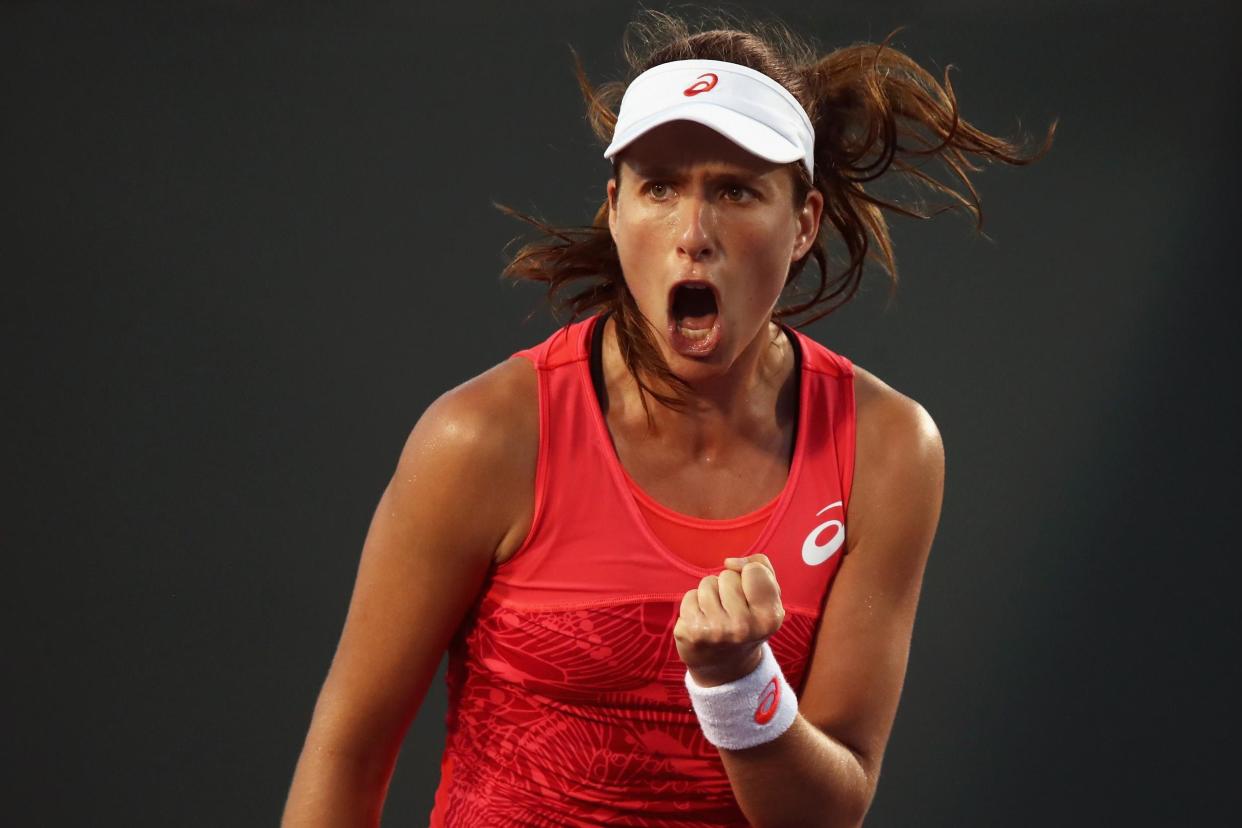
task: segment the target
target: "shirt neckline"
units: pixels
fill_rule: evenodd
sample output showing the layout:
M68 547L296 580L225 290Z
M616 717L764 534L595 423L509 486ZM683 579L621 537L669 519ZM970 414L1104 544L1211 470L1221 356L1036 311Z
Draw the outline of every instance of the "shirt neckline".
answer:
M654 532L643 515L631 485L650 502L669 514L685 520L700 521L704 519L675 512L654 499L629 477L617 454L592 381L592 364L599 350L608 313L594 315L584 324L579 346L586 357L579 362L579 381L586 396L597 439L601 441L609 472L618 488L626 511L642 536L661 555L682 570L700 576L718 573L720 567L702 567L688 561L668 548ZM806 362L803 355L803 344L794 330L781 324L794 349L798 388L793 457L784 486L776 498L776 505L761 532L742 557L762 552L770 540L790 503L802 468L807 441L805 430L808 426L806 382ZM770 508L770 503L755 511Z

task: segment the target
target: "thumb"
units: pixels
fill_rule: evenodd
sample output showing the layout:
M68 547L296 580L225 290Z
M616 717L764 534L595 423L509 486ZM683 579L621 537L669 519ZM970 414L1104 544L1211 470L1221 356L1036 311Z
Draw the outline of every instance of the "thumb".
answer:
M741 574L742 590L748 604L752 606L770 604L779 602L780 589L771 566L762 563L751 561L742 568Z

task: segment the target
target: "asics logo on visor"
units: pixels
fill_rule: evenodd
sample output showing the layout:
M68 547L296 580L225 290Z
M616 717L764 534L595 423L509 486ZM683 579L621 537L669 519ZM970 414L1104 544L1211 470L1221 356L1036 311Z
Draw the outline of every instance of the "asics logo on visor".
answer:
M683 95L690 97L709 91L715 87L718 81L718 76L713 73L706 73L699 76L695 83L683 91Z

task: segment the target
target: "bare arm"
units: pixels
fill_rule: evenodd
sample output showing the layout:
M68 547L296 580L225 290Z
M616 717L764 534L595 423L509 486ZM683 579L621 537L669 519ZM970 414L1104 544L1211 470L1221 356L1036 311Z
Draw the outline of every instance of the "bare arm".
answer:
M522 540L530 523L538 436L537 397L534 371L524 358L508 361L438 399L425 413L409 436L394 474L378 505L363 548L355 586L340 642L319 697L291 785L282 825L377 826L403 736L422 702L445 649L478 594L494 560L512 551Z
M754 827L813 826L852 828L861 824L875 794L883 754L892 727L904 681L914 619L924 570L939 516L943 487L944 460L941 440L933 421L920 406L860 371L858 394L857 471L847 519L849 552L842 563L828 601L795 722L781 737L748 750L720 750L737 801ZM780 624L779 588L766 560L767 571L753 563L719 575L719 592L733 591L734 606L743 587L748 597L763 596L769 579L771 602L752 601L769 629ZM700 684L717 684L746 675L758 661L745 647L724 650L726 669L690 670Z

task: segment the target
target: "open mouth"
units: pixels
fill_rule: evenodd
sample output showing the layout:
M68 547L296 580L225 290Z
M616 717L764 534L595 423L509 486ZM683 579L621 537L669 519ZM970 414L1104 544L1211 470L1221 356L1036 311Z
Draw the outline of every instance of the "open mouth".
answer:
M687 281L675 284L670 296L670 336L674 349L681 353L692 356L703 356L713 350L720 338L719 309L715 290L706 282Z

